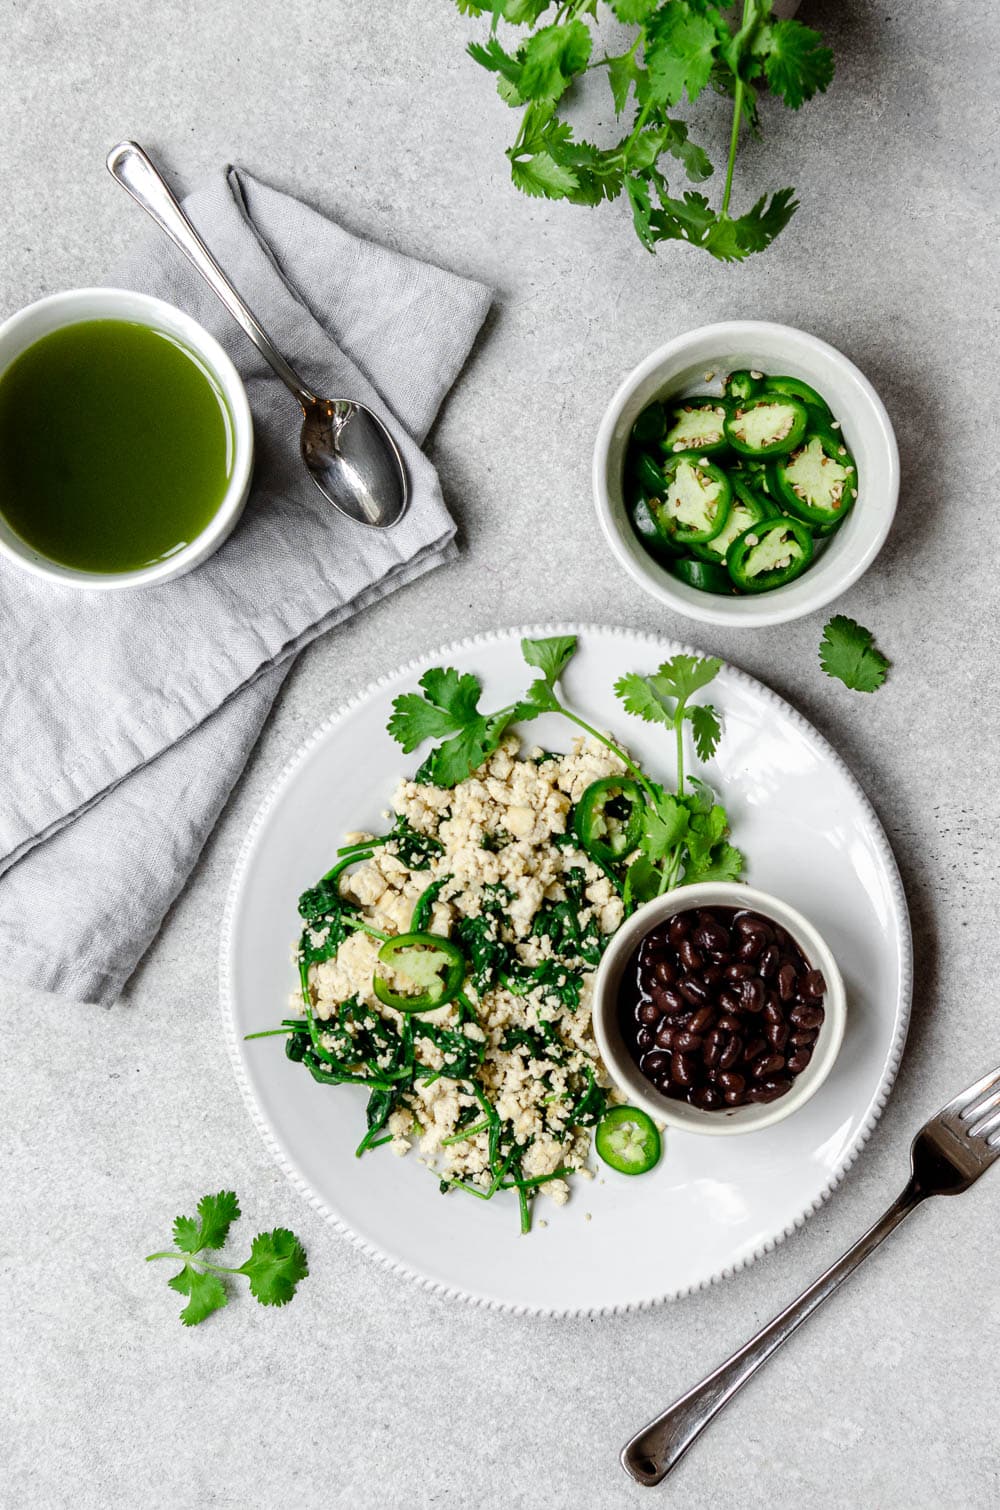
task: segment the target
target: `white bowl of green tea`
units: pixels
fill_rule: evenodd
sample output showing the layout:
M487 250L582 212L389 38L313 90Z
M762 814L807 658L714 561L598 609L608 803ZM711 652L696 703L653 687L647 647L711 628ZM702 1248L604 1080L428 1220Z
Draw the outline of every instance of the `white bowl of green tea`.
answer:
M104 590L143 587L182 575L205 560L231 533L247 500L253 465L253 423L242 380L220 344L188 315L159 299L126 290L95 288L55 294L20 311L0 326L0 555L60 586Z

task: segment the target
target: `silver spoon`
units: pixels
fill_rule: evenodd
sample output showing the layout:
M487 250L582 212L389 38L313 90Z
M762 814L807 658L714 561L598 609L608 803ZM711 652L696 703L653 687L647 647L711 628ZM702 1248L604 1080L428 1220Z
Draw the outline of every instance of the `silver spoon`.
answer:
M275 346L212 256L156 167L142 148L131 141L114 146L107 159L108 170L189 259L299 403L304 413L299 450L314 482L332 505L349 518L375 528L390 528L403 516L408 502L408 484L402 457L388 430L369 408L353 400L320 398L306 384Z

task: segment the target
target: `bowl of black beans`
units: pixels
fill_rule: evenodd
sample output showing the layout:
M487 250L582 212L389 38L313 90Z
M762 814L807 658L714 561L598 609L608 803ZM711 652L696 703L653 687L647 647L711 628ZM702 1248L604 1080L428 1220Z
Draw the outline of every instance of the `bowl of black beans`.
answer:
M609 1073L623 1093L661 1121L702 1133L741 1133L770 1126L805 1104L828 1077L843 1040L846 1012L844 984L831 951L810 921L780 899L735 883L718 882L681 887L641 907L623 924L605 953L595 984L593 1018L598 1046Z

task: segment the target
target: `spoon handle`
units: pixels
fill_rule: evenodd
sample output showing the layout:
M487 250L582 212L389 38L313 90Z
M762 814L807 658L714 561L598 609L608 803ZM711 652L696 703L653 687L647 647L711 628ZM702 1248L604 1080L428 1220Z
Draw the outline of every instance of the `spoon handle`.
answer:
M113 148L107 159L108 170L184 254L246 333L267 362L293 394L303 409L317 402L316 397L274 345L254 315L234 288L204 243L158 170L144 150L135 142L122 142Z

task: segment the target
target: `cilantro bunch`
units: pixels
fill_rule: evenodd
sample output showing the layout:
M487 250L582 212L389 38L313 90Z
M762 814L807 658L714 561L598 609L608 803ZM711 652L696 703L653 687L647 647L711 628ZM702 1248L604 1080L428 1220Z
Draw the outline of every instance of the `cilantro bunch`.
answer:
M816 31L792 19L773 20L773 0L748 0L730 10L702 0L609 0L605 7L621 22L638 27L632 44L622 54L595 56L593 25L599 14L598 0L455 0L462 14L493 18L487 42L469 44L470 56L496 76L500 98L523 113L515 140L507 152L514 184L527 194L591 205L627 194L639 239L652 252L663 241L682 240L703 248L722 261L737 261L768 247L798 208L794 189L786 188L762 197L739 217L730 213L736 155L742 126L759 135L759 99L768 91L794 110L831 83L834 58ZM671 113L686 96L692 102L707 88L732 98L732 122L723 189L717 210L701 191L671 192L666 173L677 163L692 184L704 181L715 172L707 151L689 139L688 124ZM608 148L578 138L557 107L584 72L605 68L616 116L625 118L624 135ZM498 38L498 21L528 28L528 34L509 50Z
M175 1249L149 1254L146 1261L165 1259L181 1260L184 1267L167 1282L170 1288L189 1299L179 1316L185 1326L194 1326L228 1303L229 1297L222 1276L242 1275L248 1279L251 1293L263 1306L283 1306L294 1296L298 1282L309 1274L305 1250L292 1232L282 1228L259 1234L252 1240L250 1257L238 1268L222 1267L202 1255L224 1247L232 1224L241 1214L237 1197L231 1190L204 1196L197 1206L197 1218L178 1216L172 1226Z
M663 727L673 738L677 775L673 792L652 779L620 746L565 704L556 685L578 646L576 636L558 636L541 640L522 640L524 661L540 673L520 698L491 714L480 711L481 684L474 675L449 668L431 668L419 680L421 691L396 697L387 729L408 754L429 738L440 740L417 771L415 779L448 788L467 778L497 748L510 725L555 712L615 752L641 791L643 804L639 849L622 875L599 862L622 894L627 911L680 883L739 879L745 863L742 854L728 842L728 815L704 781L685 774L685 730L690 729L699 760L708 761L716 749L723 731L714 707L692 699L718 675L721 660L677 654L650 675L627 673L614 686L627 713Z

